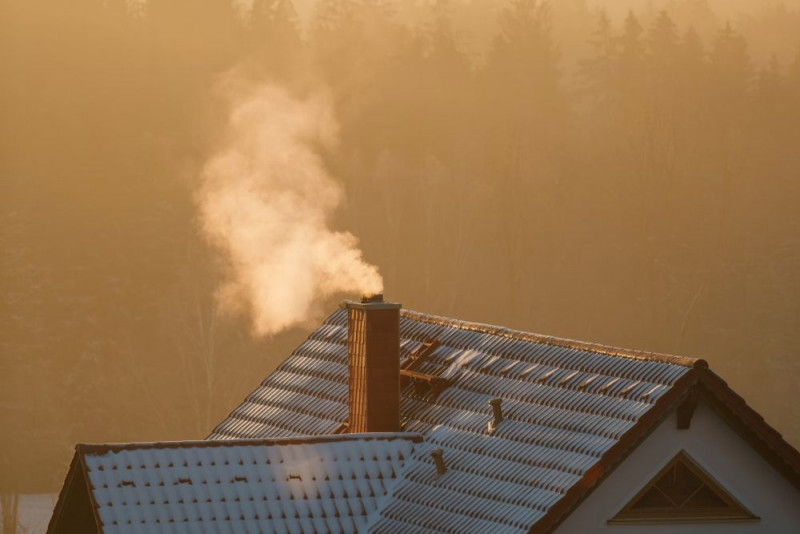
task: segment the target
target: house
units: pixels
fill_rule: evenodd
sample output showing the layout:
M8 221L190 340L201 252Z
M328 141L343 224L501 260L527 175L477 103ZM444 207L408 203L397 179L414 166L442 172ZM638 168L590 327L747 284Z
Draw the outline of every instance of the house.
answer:
M558 532L660 533L665 532L800 532L800 454L700 360L577 342L403 310L379 297L344 303L213 431L206 442L158 445L79 446L50 526L50 532L68 532L71 501L88 500L98 532L182 531L150 520L172 518L177 526L203 517L202 531L259 532ZM296 511L294 521L276 520L276 495L301 495L292 489L292 469L259 477L229 464L226 469L210 465L197 451L223 451L247 463L280 456L320 466L318 471L295 472L302 479L305 508ZM198 472L165 474L145 459L163 450L183 453L188 468L194 462ZM344 450L351 450L344 463L364 463L363 469L347 468L353 482L347 491L331 492L329 476L343 471L334 465ZM121 451L135 454L129 466L140 478L105 478L97 474L100 465L123 465ZM217 491L230 496L247 485L235 503L201 493L202 481L214 479L233 484ZM391 472L384 466L382 486L366 487L367 463L391 462ZM331 500L350 504L334 515L349 511L360 519L331 522ZM133 481L141 497L111 525L109 509L130 506L134 488L125 481ZM195 497L219 512L192 511L184 505ZM156 481L171 489L168 505L153 488ZM125 530L119 519L144 522Z

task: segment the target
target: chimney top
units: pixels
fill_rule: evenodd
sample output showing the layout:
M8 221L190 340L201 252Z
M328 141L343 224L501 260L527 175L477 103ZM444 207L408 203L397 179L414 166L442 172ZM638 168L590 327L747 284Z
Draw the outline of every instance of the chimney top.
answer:
M373 310L382 309L399 309L403 306L399 303L385 302L382 294L377 294L364 295L359 301L347 300L342 303L342 308L353 309Z

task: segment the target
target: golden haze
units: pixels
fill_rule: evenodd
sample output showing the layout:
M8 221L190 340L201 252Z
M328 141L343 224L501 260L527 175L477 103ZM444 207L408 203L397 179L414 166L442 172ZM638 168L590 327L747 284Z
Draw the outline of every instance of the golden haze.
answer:
M248 313L224 314L214 295L231 280L230 254L202 233L203 213L197 203L218 155L244 150L229 129L230 98L220 87L232 71L255 87L274 87L282 109L311 102L327 91L331 121L338 123L337 144L328 143L318 116L293 152L308 160L286 162L285 173L302 168L318 178L302 202L326 223L312 227L350 258L380 268L388 297L412 309L609 344L702 357L795 445L800 445L800 403L794 402L800 371L800 151L800 13L797 2L655 1L629 15L610 0L545 2L324 0L298 2L253 0L250 14L228 0L0 0L0 241L0 364L1 492L54 491L60 486L73 443L201 438L305 336L302 326L267 338L253 338ZM305 304L331 310L343 285L305 295ZM280 269L266 277L283 285ZM596 6L611 6L607 18ZM245 232L245 242L262 240Z

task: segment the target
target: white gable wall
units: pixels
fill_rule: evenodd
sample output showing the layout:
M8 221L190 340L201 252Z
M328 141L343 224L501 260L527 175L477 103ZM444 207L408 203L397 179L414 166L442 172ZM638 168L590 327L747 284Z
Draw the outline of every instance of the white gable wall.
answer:
M677 418L674 412L622 462L556 530L556 534L590 533L659 534L678 532L705 534L731 533L800 533L800 492L796 489L705 404L700 402L692 419L690 429L677 430ZM761 518L759 522L660 525L648 524L608 525L608 521L681 450L685 451L721 485L755 515Z

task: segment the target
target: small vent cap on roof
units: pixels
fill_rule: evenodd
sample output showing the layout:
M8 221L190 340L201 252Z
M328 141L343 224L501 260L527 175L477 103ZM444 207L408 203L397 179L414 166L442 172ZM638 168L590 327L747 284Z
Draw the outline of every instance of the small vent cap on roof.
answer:
M502 399L496 398L489 401L489 405L492 407L493 413L493 420L488 423L488 431L489 435L493 435L496 429L499 424L503 419L502 404Z
M434 461L436 466L437 472L440 475L444 474L447 470L443 457L443 449L435 449L430 452L430 454Z

